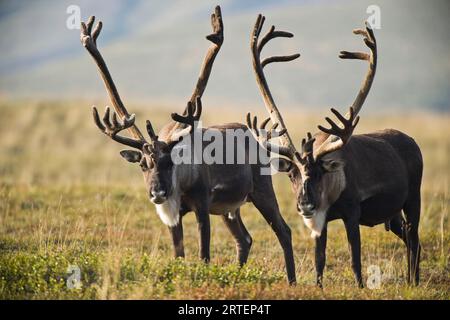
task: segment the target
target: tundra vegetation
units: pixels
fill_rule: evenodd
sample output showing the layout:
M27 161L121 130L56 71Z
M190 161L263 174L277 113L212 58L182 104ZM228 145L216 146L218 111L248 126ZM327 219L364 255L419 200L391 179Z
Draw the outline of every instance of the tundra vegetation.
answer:
M119 157L121 146L115 143L105 143L106 137L98 133L88 107L94 101L1 101L0 106L0 252L0 299L152 299L189 298L194 299L219 298L330 299L334 298L383 299L450 299L450 243L448 214L450 171L450 142L449 115L442 114L403 112L386 115L365 113L355 130L355 134L377 130L382 126L396 128L414 137L421 148L425 163L422 190L422 211L419 232L421 240L421 281L419 287L407 286L407 258L403 242L379 225L372 228L361 227L361 246L363 282L371 275L367 268L372 265L379 267L382 275L379 289L356 289L344 225L339 219L328 224L327 259L322 289L317 288L314 261L315 242L297 212L288 177L282 173L274 176L274 185L282 215L292 230L293 250L296 264L297 286L291 288L286 281L284 259L275 235L253 205L245 204L241 209L241 218L254 240L247 264L241 270L236 261L235 242L220 217L211 215L211 260L208 266L198 259L198 240L197 223L193 212L184 217L185 259L174 259L172 241L168 229L160 220L148 197L139 167L130 165ZM323 112L302 111L283 108L283 115L293 141L300 141L306 131L314 131L316 124L323 123ZM137 123L142 127L144 119L151 119L155 127L162 127L167 121L167 106L129 104L128 108L136 114ZM244 119L246 107L222 113L205 111L202 118L205 125ZM66 286L69 265L79 266L81 273L81 289L71 289ZM95 105L105 105L108 101L95 101ZM250 109L262 113L260 105ZM296 126L296 119L302 119L302 126Z

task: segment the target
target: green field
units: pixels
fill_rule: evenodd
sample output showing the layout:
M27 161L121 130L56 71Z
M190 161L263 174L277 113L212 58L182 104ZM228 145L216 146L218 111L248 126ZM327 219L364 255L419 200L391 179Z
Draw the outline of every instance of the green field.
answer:
M282 214L292 230L298 285L292 288L287 285L281 248L274 234L258 212L250 204L242 208L242 218L253 238L253 245L247 265L240 270L236 264L234 242L219 217L212 216L211 262L208 266L198 261L197 230L194 214L187 215L184 221L186 260L173 260L169 232L159 219L147 197L139 168L124 161L117 153L122 147L100 134L92 121L88 102L46 102L0 102L0 299L298 299L450 299L450 235L448 214L450 171L450 117L446 115L415 114L384 116L363 116L356 133L391 127L397 128L414 137L422 149L425 165L422 193L423 200L420 233L422 245L421 282L419 288L405 285L406 253L403 243L381 226L362 229L362 249L363 275L366 280L368 265L378 265L383 275L379 289L357 289L353 279L343 222L337 221L330 223L327 257L323 290L316 288L313 258L314 243L296 211L288 178L281 175L275 176L275 185ZM311 131L324 115L292 113L285 116L296 142L307 129ZM169 110L133 105L128 108L136 114L142 128L145 118L151 118L158 128L169 119ZM212 124L227 121L244 121L245 111L209 112L205 105L204 124ZM69 289L66 284L70 264L80 267L82 285L81 289ZM265 115L261 107L257 114Z

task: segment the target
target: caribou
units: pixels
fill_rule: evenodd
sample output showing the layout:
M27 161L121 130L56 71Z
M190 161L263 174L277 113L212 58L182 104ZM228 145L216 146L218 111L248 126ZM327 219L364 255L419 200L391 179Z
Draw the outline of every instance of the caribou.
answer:
M95 123L102 132L119 143L130 147L134 150L124 150L119 153L128 161L139 164L143 173L148 195L163 223L168 226L173 240L175 257L184 257L182 217L189 212L194 211L198 223L199 235L199 257L207 263L210 259L210 214L220 215L236 242L237 258L241 266L246 262L253 240L241 220L240 207L247 202L252 202L274 231L283 249L288 282L293 285L296 281L295 269L290 228L281 216L270 175L261 175L261 168L269 166L259 161L253 164L248 163L236 164L174 163L172 156L174 150L189 147L186 137L192 136L198 131L210 130L223 136L227 130L241 130L249 133L250 138L255 139L244 124L234 123L202 128L198 126L202 110L201 97L206 87L213 63L223 42L223 23L220 9L218 5L211 17L213 33L206 38L212 42L205 57L197 84L191 98L182 114L172 113L172 121L165 125L157 136L149 120L146 127L150 140L146 140L135 123L135 116L128 113L121 99L104 60L97 47L97 39L103 26L100 21L93 30L94 17L90 18L86 24L82 23L81 41L96 63L115 111L111 113L108 106L102 120L94 106L93 113ZM248 144L242 145L236 144L235 148L244 148L248 158ZM128 137L118 134L124 130L128 130L132 137Z
M361 273L360 234L360 225L371 227L382 223L405 243L407 250L408 273L407 281L418 285L419 281L420 246L418 233L420 214L421 198L420 194L423 164L420 148L412 138L398 130L390 129L364 134L352 134L359 120L358 114L369 92L375 75L377 64L377 44L373 31L367 23L365 29L355 29L353 33L364 37L365 43L371 53L340 51L340 58L366 60L369 64L368 71L357 96L345 117L335 109L330 109L339 121L339 125L328 117L324 118L332 128L318 126L319 132L313 135L309 132L306 138L302 140L300 152L295 147L269 89L263 70L265 63L260 61L260 47L265 44L266 38L258 42L259 37L265 18L259 15L252 33L251 43L254 71L270 118L258 126L257 118L247 114L247 125L263 147L270 151L275 151L281 157L275 158L279 172L286 172L291 180L297 203L297 209L315 239L315 264L317 285L322 287L324 266L326 260L327 222L337 219L343 219L351 253L353 271L358 285L364 287ZM270 135L265 135L265 126L270 119L281 127L279 145L270 142Z

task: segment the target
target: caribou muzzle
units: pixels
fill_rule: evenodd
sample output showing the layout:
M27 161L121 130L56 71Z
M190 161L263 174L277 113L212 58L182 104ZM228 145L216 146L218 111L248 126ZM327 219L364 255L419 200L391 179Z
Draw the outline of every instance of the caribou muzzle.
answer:
M160 204L164 203L167 199L167 192L162 190L158 191L153 191L153 189L150 193L150 199L152 203L156 204Z
M315 199L310 179L306 179L303 185L302 194L302 196L299 202L298 209L301 214L303 217L308 219L312 217L314 215L314 211L316 207L314 199Z

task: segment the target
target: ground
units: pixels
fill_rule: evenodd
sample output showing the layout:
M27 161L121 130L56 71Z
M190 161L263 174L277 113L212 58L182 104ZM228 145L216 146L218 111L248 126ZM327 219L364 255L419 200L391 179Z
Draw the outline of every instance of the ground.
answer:
M449 116L444 114L433 115L422 113L363 116L356 133L391 127L401 130L415 138L423 151L425 168L422 192L423 199L420 232L422 246L421 283L417 288L405 284L406 253L403 243L381 226L370 228L362 227L362 260L366 289L358 289L354 282L343 224L340 220L330 223L326 266L323 290L316 288L313 258L314 243L296 211L289 182L282 174L275 177L275 186L282 214L292 230L298 284L292 288L287 284L281 248L274 234L258 212L250 204L242 208L243 220L254 240L248 263L242 270L236 264L234 242L219 217L212 217L211 263L207 266L198 260L198 237L194 214L188 214L184 220L186 260L174 260L168 229L159 220L147 197L139 168L121 159L117 152L122 148L98 132L92 121L87 102L0 102L0 299L274 299L450 299L450 244L448 206L450 198L448 190L450 171L450 137ZM323 116L291 111L286 118L296 142L306 130L313 130ZM136 105L130 107L137 115L141 129L146 118L151 118L158 128L169 119L169 111ZM243 121L245 114L242 110L225 113L205 112L204 123L211 124L227 121ZM78 277L78 269L82 287L77 289L70 280ZM372 281L380 271L380 282ZM256 111L263 116L262 108Z

